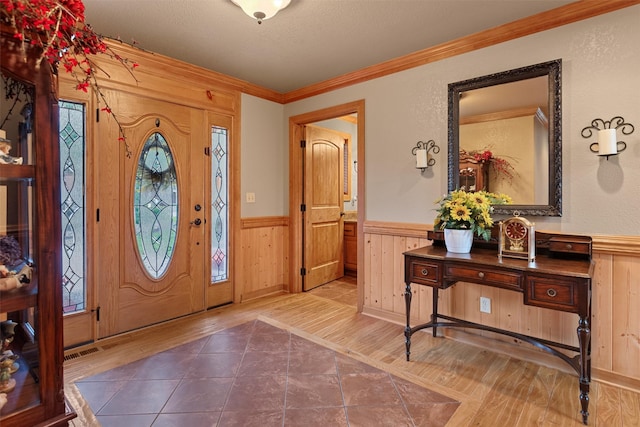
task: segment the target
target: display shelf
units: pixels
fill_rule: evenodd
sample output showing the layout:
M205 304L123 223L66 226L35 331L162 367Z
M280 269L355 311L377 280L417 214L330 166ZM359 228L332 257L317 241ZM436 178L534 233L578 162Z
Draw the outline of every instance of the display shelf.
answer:
M0 302L0 313L9 313L25 309L29 307L32 307L37 305L38 290L36 285L33 283L26 285L21 288L2 292Z
M4 265L0 295L0 389L5 388L7 401L0 409L0 426L5 427L45 426L66 426L75 415L66 404L63 391L62 286L59 137L58 132L58 109L55 78L49 66L36 66L37 52L23 51L20 43L16 43L11 34L2 31L0 37L0 62L3 79L21 90L16 91L0 88L3 103L0 107L3 144L9 142L10 156L21 159L22 164L0 164L0 237L2 241L0 264ZM28 281L17 288L13 272L21 273L21 268L27 264L32 268ZM3 102L7 98L13 102Z
M16 180L20 180L33 181L35 174L35 165L6 165L0 164L0 182L3 182Z

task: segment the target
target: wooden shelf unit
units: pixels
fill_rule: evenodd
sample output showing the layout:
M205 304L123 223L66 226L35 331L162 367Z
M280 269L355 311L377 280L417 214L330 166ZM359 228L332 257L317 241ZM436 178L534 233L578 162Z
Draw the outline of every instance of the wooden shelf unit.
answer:
M16 289L0 291L0 320L11 320L17 323L14 337L5 350L17 356L18 370L11 375L16 387L7 392L7 402L0 411L0 425L4 427L45 425L50 426L65 426L76 416L65 404L63 388L63 353L61 232L58 112L56 79L46 61L36 67L37 54L28 50L25 54L11 32L3 27L0 36L0 63L3 76L28 89L29 96L24 95L23 101L30 104L32 114L25 121L29 128L20 133L20 110L12 111L11 118L4 125L8 135L13 135L11 156L23 157L23 165L0 165L0 187L5 187L0 194L0 206L7 215L3 215L2 234L12 236L19 242L24 262L33 265L31 281ZM30 135L29 143L21 137L16 141L15 135Z

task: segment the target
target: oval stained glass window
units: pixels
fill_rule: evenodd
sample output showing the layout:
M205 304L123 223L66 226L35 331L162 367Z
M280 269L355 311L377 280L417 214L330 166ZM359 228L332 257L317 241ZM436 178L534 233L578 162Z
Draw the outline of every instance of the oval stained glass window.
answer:
M178 219L178 195L177 176L173 157L170 149L164 137L160 133L156 132L146 140L139 159L135 179L133 215L137 248L142 262L149 275L155 279L159 278L166 272L171 260L175 249Z

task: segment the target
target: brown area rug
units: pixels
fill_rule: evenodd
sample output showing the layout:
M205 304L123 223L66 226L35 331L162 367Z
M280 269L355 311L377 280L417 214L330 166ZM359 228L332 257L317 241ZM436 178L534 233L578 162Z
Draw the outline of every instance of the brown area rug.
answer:
M121 426L132 427L144 426L163 427L238 426L247 427L294 426L315 427L344 426L355 427L444 426L459 406L459 402L266 323L257 320L218 332L207 337L79 381L75 384L103 427Z

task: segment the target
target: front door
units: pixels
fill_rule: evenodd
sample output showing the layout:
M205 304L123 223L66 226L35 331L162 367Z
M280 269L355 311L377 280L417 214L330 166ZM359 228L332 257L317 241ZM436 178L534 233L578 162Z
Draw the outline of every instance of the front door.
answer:
M339 134L323 128L306 125L306 139L304 173L305 230L304 235L304 265L306 270L303 289L306 291L341 277L344 275L343 249L343 239L344 167L343 158L345 141Z
M206 133L199 127L206 123L204 111L159 101L129 96L120 92L110 105L117 105L119 122L126 137L126 143L117 142L118 125L111 116L101 120L98 127L102 147L98 149L98 209L97 304L99 308L98 339L199 311L205 309L205 291L208 278L204 269L206 262L205 215L207 205L204 194L206 180L204 176Z

